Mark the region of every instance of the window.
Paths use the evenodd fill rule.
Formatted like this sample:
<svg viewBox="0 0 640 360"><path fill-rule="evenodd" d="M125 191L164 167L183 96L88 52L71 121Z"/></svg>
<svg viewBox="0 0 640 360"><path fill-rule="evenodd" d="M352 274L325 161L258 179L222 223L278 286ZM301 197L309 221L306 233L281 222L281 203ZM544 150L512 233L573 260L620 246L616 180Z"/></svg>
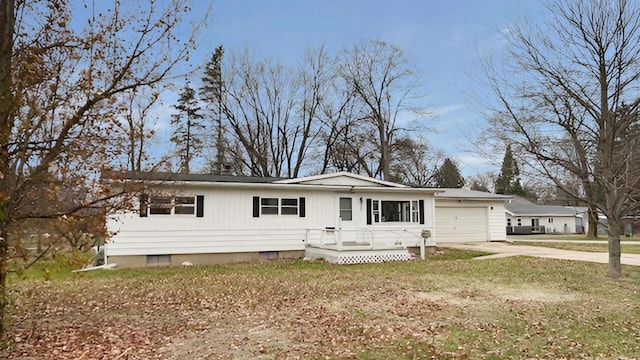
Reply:
<svg viewBox="0 0 640 360"><path fill-rule="evenodd" d="M172 197L164 196L154 196L150 198L149 211L150 214L159 215L170 215L172 210Z"/></svg>
<svg viewBox="0 0 640 360"><path fill-rule="evenodd" d="M284 215L298 215L298 199L296 198L284 198L282 199L281 200L281 214Z"/></svg>
<svg viewBox="0 0 640 360"><path fill-rule="evenodd" d="M305 197L295 198L262 198L258 196L254 196L252 199L253 203L252 214L254 218L260 217L262 215L291 215L298 216L302 218L306 216L305 209Z"/></svg>
<svg viewBox="0 0 640 360"><path fill-rule="evenodd" d="M196 212L196 197L192 196L149 196L148 212L152 215L194 215ZM199 196L202 202L203 196ZM201 217L203 216L199 215L197 216Z"/></svg>
<svg viewBox="0 0 640 360"><path fill-rule="evenodd" d="M519 218L517 218L517 226L522 226L522 220Z"/></svg>
<svg viewBox="0 0 640 360"><path fill-rule="evenodd" d="M261 213L264 215L278 215L279 199L277 198L261 198Z"/></svg>
<svg viewBox="0 0 640 360"><path fill-rule="evenodd" d="M512 226L512 221L509 217L507 220L507 226L510 227Z"/></svg>
<svg viewBox="0 0 640 360"><path fill-rule="evenodd" d="M174 202L174 214L184 214L193 215L195 212L195 197L175 197Z"/></svg>
<svg viewBox="0 0 640 360"><path fill-rule="evenodd" d="M352 219L352 198L340 198L339 201L339 205L340 209L339 210L340 216L342 221L351 221Z"/></svg>
<svg viewBox="0 0 640 360"><path fill-rule="evenodd" d="M420 202L415 200L411 201L396 201L374 200L372 202L372 213L374 222L410 222L421 223L422 221L420 207Z"/></svg>
<svg viewBox="0 0 640 360"><path fill-rule="evenodd" d="M531 226L534 227L538 227L540 226L539 221L541 219L533 218L535 219L531 219Z"/></svg>
<svg viewBox="0 0 640 360"><path fill-rule="evenodd" d="M170 265L171 263L171 255L147 255L146 258L146 264L149 265Z"/></svg>
<svg viewBox="0 0 640 360"><path fill-rule="evenodd" d="M378 200L374 200L373 203L373 208L374 222L380 222L379 202Z"/></svg>
<svg viewBox="0 0 640 360"><path fill-rule="evenodd" d="M553 220L553 218L549 218L548 221L548 223L553 223L554 218Z"/></svg>
<svg viewBox="0 0 640 360"><path fill-rule="evenodd" d="M410 222L410 201L381 201L382 213L382 222Z"/></svg>

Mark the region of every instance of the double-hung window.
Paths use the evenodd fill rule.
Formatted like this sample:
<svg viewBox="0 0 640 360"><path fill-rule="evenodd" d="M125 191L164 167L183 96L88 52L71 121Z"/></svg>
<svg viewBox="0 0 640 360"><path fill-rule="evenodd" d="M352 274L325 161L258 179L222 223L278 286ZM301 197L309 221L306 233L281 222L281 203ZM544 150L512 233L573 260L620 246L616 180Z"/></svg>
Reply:
<svg viewBox="0 0 640 360"><path fill-rule="evenodd" d="M151 196L149 199L149 214L156 215L171 215L173 206L172 207L173 199L171 196Z"/></svg>
<svg viewBox="0 0 640 360"><path fill-rule="evenodd" d="M203 195L193 196L170 196L164 195L150 196L141 196L140 212L140 216L144 217L148 214L153 215L195 215L198 217L202 217L203 199Z"/></svg>
<svg viewBox="0 0 640 360"><path fill-rule="evenodd" d="M281 201L280 214L283 215L298 215L298 199L296 198L282 198Z"/></svg>
<svg viewBox="0 0 640 360"><path fill-rule="evenodd" d="M282 215L286 216L291 215L302 217L305 217L305 197L295 198L262 197L255 196L253 199L253 217L258 217L268 215L268 216L275 215Z"/></svg>
<svg viewBox="0 0 640 360"><path fill-rule="evenodd" d="M261 209L261 214L266 215L278 215L279 213L279 198L262 198L260 199Z"/></svg>
<svg viewBox="0 0 640 360"><path fill-rule="evenodd" d="M193 215L195 212L195 197L179 196L174 198L174 214L182 214Z"/></svg>

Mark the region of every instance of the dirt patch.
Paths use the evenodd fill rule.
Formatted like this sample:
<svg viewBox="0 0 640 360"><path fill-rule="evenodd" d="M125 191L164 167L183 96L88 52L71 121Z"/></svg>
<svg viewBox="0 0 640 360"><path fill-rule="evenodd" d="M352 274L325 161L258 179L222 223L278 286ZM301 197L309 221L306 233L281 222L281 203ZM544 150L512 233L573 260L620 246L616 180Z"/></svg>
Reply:
<svg viewBox="0 0 640 360"><path fill-rule="evenodd" d="M491 290L494 295L502 299L510 301L528 301L550 303L557 303L574 301L578 299L578 295L566 293L560 291L549 289L544 289L529 287L525 287L503 288L499 287Z"/></svg>
<svg viewBox="0 0 640 360"><path fill-rule="evenodd" d="M486 289L477 287L465 288L453 288L429 292L414 292L413 296L419 299L424 299L433 301L439 303L460 306L469 305L481 302L485 302L498 300L509 301L525 301L551 303L560 302L573 301L577 299L577 295L560 292L556 290L531 287L508 287L494 285L487 285Z"/></svg>
<svg viewBox="0 0 640 360"><path fill-rule="evenodd" d="M160 348L158 352L168 359L194 360L199 359L274 359L276 354L281 354L290 350L292 346L291 340L285 332L262 325L252 328L248 328L240 323L234 326L216 327L177 337L169 344Z"/></svg>

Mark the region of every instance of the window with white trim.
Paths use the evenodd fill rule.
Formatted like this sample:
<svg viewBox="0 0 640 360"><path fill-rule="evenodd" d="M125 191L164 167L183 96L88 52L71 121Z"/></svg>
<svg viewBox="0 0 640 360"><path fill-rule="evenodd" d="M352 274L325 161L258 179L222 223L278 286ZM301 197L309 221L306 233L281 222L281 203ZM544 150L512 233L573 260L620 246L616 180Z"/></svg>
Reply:
<svg viewBox="0 0 640 360"><path fill-rule="evenodd" d="M420 222L420 209L418 201L414 201L376 200L372 200L372 209L374 222L413 222L417 223Z"/></svg>
<svg viewBox="0 0 640 360"><path fill-rule="evenodd" d="M298 215L298 199L296 198L283 198L279 200L281 200L280 213L282 215Z"/></svg>
<svg viewBox="0 0 640 360"><path fill-rule="evenodd" d="M261 214L266 215L278 215L279 213L279 199L277 198L262 198L260 199L261 209Z"/></svg>
<svg viewBox="0 0 640 360"><path fill-rule="evenodd" d="M191 215L195 214L195 198L191 196L180 196L174 198L174 214L178 214Z"/></svg>
<svg viewBox="0 0 640 360"><path fill-rule="evenodd" d="M299 198L260 198L260 213L263 215L299 215Z"/></svg>
<svg viewBox="0 0 640 360"><path fill-rule="evenodd" d="M419 203L417 200L413 200L411 203L411 222L418 223L420 214Z"/></svg>
<svg viewBox="0 0 640 360"><path fill-rule="evenodd" d="M148 213L151 215L194 215L196 208L196 198L193 196L149 196Z"/></svg>
<svg viewBox="0 0 640 360"><path fill-rule="evenodd" d="M352 198L346 198L341 197L340 199L339 197L339 204L340 210L339 208L340 217L342 221L352 221L353 216L352 213Z"/></svg>
<svg viewBox="0 0 640 360"><path fill-rule="evenodd" d="M149 214L154 215L172 215L172 196L151 196L149 199Z"/></svg>

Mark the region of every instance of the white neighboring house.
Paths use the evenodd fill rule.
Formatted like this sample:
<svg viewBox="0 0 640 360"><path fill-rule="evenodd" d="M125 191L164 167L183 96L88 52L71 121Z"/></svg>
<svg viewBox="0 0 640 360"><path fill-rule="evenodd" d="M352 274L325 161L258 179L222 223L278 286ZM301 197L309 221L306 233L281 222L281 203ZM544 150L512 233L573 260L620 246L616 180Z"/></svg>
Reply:
<svg viewBox="0 0 640 360"><path fill-rule="evenodd" d="M506 241L505 220L505 202L513 197L465 189L447 188L442 192L435 195L436 213L436 226L438 243L455 242L496 241Z"/></svg>
<svg viewBox="0 0 640 360"><path fill-rule="evenodd" d="M576 221L578 215L575 209L568 207L552 205L539 205L520 197L515 196L513 199L508 201L506 205L506 225L508 234L540 234L545 233L568 234L573 234L577 232L577 226L583 223ZM584 228L581 225L580 229Z"/></svg>
<svg viewBox="0 0 640 360"><path fill-rule="evenodd" d="M161 264L180 264L186 261L195 264L223 263L272 258L304 257L321 258L338 263L376 262L411 259L411 250L420 249L423 256L425 243L434 247L436 239L434 194L441 190L416 188L344 172L291 179L282 179L194 174L154 173L106 173L103 177L116 187L128 182L134 182L144 186L139 211L123 212L110 217L107 222L108 230L114 234L105 248L105 263L115 263L123 267L136 267Z"/></svg>

